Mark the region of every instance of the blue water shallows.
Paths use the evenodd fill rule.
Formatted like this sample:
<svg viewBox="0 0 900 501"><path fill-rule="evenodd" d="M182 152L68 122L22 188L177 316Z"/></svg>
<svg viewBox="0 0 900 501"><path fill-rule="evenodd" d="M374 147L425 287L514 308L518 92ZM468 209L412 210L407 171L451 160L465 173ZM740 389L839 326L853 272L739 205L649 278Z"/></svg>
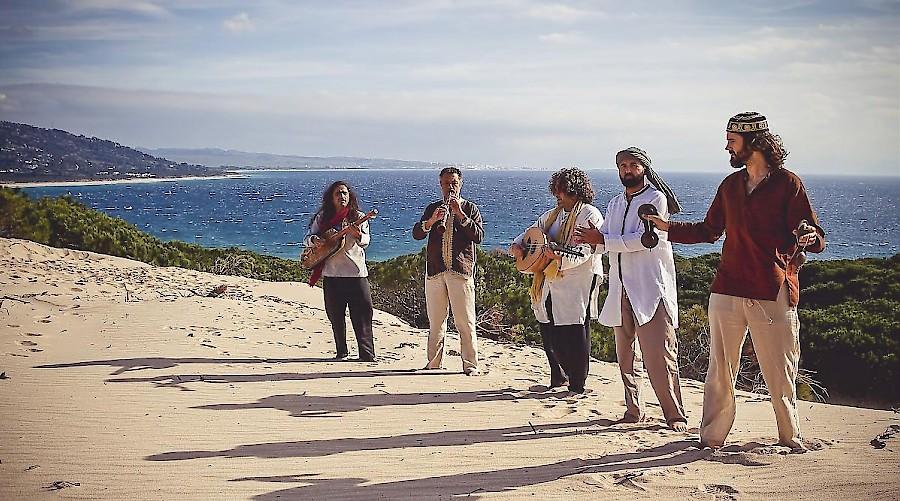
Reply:
<svg viewBox="0 0 900 501"><path fill-rule="evenodd" d="M55 196L68 193L89 206L125 220L164 240L179 240L214 247L232 246L286 258L298 258L309 221L321 201L322 192L333 180L346 180L358 192L362 209L378 208L379 216L370 223L373 237L366 256L377 261L420 251L423 243L412 239L411 230L426 205L440 196L436 170L332 170L328 171L249 172L247 178L163 182L159 183L27 188L23 190L31 196ZM900 249L900 215L897 210L900 178L859 178L824 176L802 176L828 237L827 251L815 257L829 259L895 255ZM548 190L549 171L465 171L462 196L478 203L485 221L485 249L506 248L512 239L555 203ZM702 219L722 179L731 172L714 173L662 173L677 194L685 209L675 219L689 222ZM594 203L605 213L607 201L623 189L614 170L588 171L597 195ZM676 254L691 256L721 250L721 241L715 244L675 245Z"/></svg>

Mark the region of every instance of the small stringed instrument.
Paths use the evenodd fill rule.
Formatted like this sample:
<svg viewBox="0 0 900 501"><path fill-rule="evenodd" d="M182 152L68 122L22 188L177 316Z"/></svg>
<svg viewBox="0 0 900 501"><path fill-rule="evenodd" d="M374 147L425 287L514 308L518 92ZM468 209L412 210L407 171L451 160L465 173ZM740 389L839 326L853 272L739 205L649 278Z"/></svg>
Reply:
<svg viewBox="0 0 900 501"><path fill-rule="evenodd" d="M558 244L549 240L547 236L540 228L534 227L530 227L525 233L521 245L524 249L522 257L516 259L516 266L517 270L523 273L530 274L544 270L551 262L552 258L545 256L542 251L546 246L557 253L566 254L572 256L582 257L585 255L578 250L566 245Z"/></svg>
<svg viewBox="0 0 900 501"><path fill-rule="evenodd" d="M335 254L342 248L345 243L345 236L350 230L350 226L357 226L379 214L377 209L373 209L350 225L338 231L330 227L320 235L323 241L320 246L309 246L304 249L300 258L301 266L306 269L313 269Z"/></svg>

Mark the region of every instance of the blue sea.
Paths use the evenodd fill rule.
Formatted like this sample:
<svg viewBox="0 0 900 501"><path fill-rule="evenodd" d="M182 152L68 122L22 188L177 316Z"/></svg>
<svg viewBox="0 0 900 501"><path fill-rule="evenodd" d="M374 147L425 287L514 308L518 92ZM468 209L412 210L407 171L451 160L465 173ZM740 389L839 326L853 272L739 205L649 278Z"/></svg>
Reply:
<svg viewBox="0 0 900 501"><path fill-rule="evenodd" d="M411 229L426 205L440 196L436 170L386 170L261 171L245 172L246 178L177 180L156 183L24 188L31 197L63 195L67 193L91 207L123 219L164 240L179 240L211 247L237 247L286 258L298 258L310 218L320 204L322 191L334 180L346 180L358 192L362 209L378 208L379 216L370 223L373 237L367 253L369 259L380 260L420 251L423 242L412 240ZM828 245L824 253L809 257L823 259L892 256L900 251L900 214L897 209L900 178L802 176L827 237ZM512 239L555 203L548 191L549 171L475 171L465 171L462 196L478 203L485 221L485 249L506 248ZM714 173L663 173L685 208L676 220L689 221L702 219L722 179L731 172ZM597 194L594 204L605 213L607 201L623 189L614 170L588 170ZM675 252L688 257L721 250L721 241L715 244L675 245Z"/></svg>

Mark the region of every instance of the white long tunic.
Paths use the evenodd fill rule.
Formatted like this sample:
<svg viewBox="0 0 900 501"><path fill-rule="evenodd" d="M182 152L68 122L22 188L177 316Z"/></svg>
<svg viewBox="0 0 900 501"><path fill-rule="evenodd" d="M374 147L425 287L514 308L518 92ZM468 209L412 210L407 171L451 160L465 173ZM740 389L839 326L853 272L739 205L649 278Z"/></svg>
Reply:
<svg viewBox="0 0 900 501"><path fill-rule="evenodd" d="M638 208L646 202L654 205L661 216L668 220L667 202L665 195L648 183L628 201L624 192L609 201L606 218L600 228L606 244L597 247L597 252L608 251L610 266L608 294L599 317L600 324L613 327L622 325L621 306L623 287L630 301L638 325L643 325L651 320L661 300L676 329L678 324L677 289L672 245L667 239L669 233L654 229L659 238L659 244L652 249L645 248L640 241L644 225L638 214Z"/></svg>
<svg viewBox="0 0 900 501"><path fill-rule="evenodd" d="M603 279L602 257L594 252L589 244L572 245L584 254L584 257L563 255L559 274L554 278L545 280L542 288L540 302L532 305L536 320L542 323L549 323L549 316L546 310L546 298L551 295L552 310L554 325L569 325L584 324L589 307L591 318L597 318L598 310L598 291ZM584 204L576 219L576 226L588 226L589 221L599 228L604 221L600 210L590 204ZM561 211L549 229L549 234L557 235L569 216L569 212ZM544 213L532 226L543 229L552 209ZM514 239L514 243L521 244L524 238L524 232Z"/></svg>
<svg viewBox="0 0 900 501"><path fill-rule="evenodd" d="M368 271L365 256L365 248L369 245L370 237L368 220L359 225L361 236L359 240L351 234L346 234L344 246L332 256L326 260L323 269L322 276L329 277L368 277ZM304 245L311 246L311 237L319 232L322 228L321 214L318 214L312 224L304 240ZM365 215L361 212L349 217L350 220L356 220ZM342 224L340 229L347 226L346 219Z"/></svg>

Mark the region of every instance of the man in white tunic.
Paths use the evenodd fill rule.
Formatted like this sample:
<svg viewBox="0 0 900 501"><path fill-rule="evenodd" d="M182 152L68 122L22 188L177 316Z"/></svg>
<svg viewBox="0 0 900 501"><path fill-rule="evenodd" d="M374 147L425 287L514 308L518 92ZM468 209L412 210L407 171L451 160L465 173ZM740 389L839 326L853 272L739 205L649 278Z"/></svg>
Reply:
<svg viewBox="0 0 900 501"><path fill-rule="evenodd" d="M637 210L644 204L651 204L659 214L666 216L679 210L678 203L671 191L652 169L649 156L640 148L632 147L617 153L616 159L619 175L626 191L610 200L605 220L600 227L584 227L576 229L579 240L596 245L597 252L608 251L610 264L609 291L599 318L601 323L614 328L617 357L625 390L626 412L622 422L639 422L645 419L644 403L641 397L642 363L646 369L668 425L677 432L686 430L686 418L681 396L677 356L677 340L675 331L678 321L676 278L672 248L665 232L654 229L659 239L655 247L648 248L641 242L645 226Z"/></svg>
<svg viewBox="0 0 900 501"><path fill-rule="evenodd" d="M574 245L576 226L601 225L603 220L600 210L589 204L595 196L587 175L578 168L566 168L553 174L549 183L550 192L557 198L557 206L541 215L533 226L542 229L549 239L559 244L566 245L582 253L582 257L560 254L546 247L542 250L553 259L547 269L534 275L531 293L533 313L540 324L543 343L551 371L550 388L566 385L573 393L583 393L589 369L590 355L590 318L597 318L597 292L603 279L602 257L588 244ZM514 240L510 250L511 255L521 258L524 252L523 244L524 232Z"/></svg>

